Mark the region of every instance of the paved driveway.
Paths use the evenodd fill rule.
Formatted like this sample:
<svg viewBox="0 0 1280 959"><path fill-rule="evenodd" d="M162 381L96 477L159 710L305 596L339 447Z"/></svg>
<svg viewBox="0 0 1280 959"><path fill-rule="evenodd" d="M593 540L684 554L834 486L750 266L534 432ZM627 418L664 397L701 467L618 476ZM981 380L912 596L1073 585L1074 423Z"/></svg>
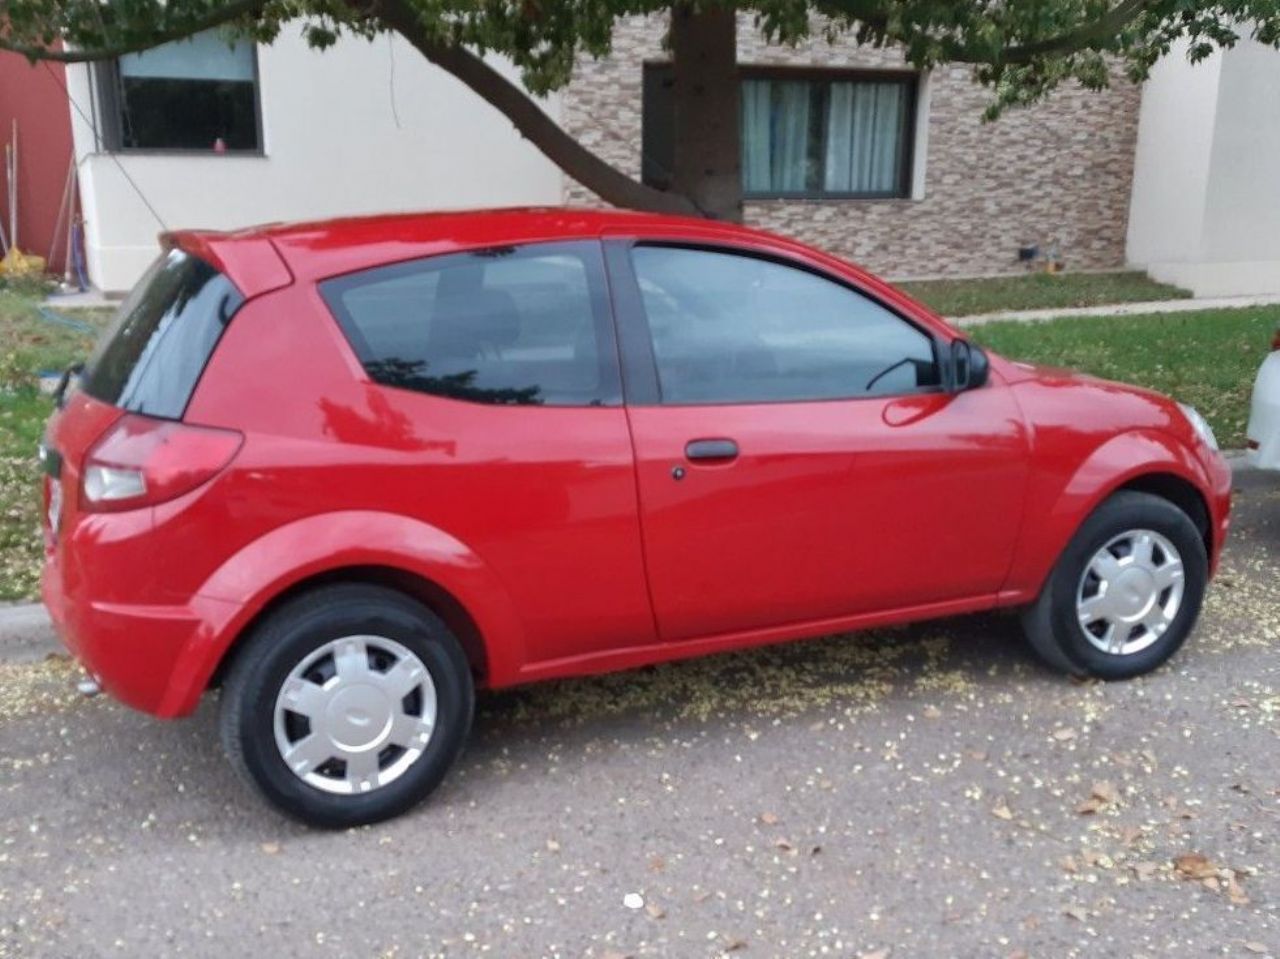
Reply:
<svg viewBox="0 0 1280 959"><path fill-rule="evenodd" d="M1280 955L1280 482L1263 474L1242 475L1235 534L1200 628L1173 666L1125 684L1073 683L1042 671L1024 652L1013 617L986 615L483 697L472 746L446 785L429 804L396 822L340 834L311 833L269 812L235 780L216 747L211 702L190 722L162 723L67 691L75 670L64 662L0 665L0 956L283 955L386 956L863 956Z"/></svg>

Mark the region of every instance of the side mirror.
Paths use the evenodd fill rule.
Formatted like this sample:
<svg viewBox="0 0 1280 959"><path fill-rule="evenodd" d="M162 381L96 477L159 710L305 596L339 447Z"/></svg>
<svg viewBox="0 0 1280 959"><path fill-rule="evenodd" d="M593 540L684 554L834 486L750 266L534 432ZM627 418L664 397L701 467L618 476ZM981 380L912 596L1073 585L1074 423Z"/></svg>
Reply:
<svg viewBox="0 0 1280 959"><path fill-rule="evenodd" d="M980 387L987 383L989 371L989 361L984 351L967 340L957 339L951 342L947 387L949 392L955 393Z"/></svg>

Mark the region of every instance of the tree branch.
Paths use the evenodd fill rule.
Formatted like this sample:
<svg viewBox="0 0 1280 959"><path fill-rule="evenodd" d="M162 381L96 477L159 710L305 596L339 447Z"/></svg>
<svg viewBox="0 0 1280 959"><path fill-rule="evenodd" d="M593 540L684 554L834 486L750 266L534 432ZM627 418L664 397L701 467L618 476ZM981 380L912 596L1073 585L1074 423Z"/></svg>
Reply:
<svg viewBox="0 0 1280 959"><path fill-rule="evenodd" d="M1022 64L1041 56L1078 51L1094 42L1113 37L1142 13L1147 0L1123 0L1101 17L1080 27L1052 37L1002 50L996 62L1006 64ZM962 48L948 58L961 62L986 63L989 59L965 54Z"/></svg>
<svg viewBox="0 0 1280 959"><path fill-rule="evenodd" d="M69 51L15 44L0 35L0 49L22 55L32 61L46 60L67 63L79 63L113 59L126 55L141 52L166 43L187 38L195 34L259 12L268 0L235 0L202 18L187 21L158 30L134 42L117 46Z"/></svg>
<svg viewBox="0 0 1280 959"><path fill-rule="evenodd" d="M625 208L690 215L701 215L692 201L681 195L654 189L622 173L582 145L548 116L526 92L466 48L438 41L424 30L413 9L405 0L382 0L376 7L376 15L385 25L401 35L429 61L449 73L509 119L518 131L567 175L608 202Z"/></svg>

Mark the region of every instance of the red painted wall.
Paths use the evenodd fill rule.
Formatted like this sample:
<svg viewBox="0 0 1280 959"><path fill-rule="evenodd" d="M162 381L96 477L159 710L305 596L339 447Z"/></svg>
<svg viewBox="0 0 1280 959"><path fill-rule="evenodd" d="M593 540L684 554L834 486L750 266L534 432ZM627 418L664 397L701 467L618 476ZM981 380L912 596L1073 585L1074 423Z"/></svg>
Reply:
<svg viewBox="0 0 1280 959"><path fill-rule="evenodd" d="M7 235L9 228L9 213L3 171L3 144L10 142L13 119L18 123L18 240L22 251L44 257L49 256L73 148L68 98L64 89L65 71L63 65L55 63L30 65L24 57L0 51L0 215ZM67 234L61 231L50 269L61 274L64 267Z"/></svg>

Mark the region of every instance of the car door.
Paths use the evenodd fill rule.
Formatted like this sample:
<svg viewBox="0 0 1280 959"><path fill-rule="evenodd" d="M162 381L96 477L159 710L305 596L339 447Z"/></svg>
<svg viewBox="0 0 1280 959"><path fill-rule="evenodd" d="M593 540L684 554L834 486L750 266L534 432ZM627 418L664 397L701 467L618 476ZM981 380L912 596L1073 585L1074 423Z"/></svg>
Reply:
<svg viewBox="0 0 1280 959"><path fill-rule="evenodd" d="M1027 436L1011 392L999 382L953 395L940 388L939 338L856 289L851 283L806 264L737 249L614 240L607 247L619 318L648 577L660 638L678 641L870 613L917 610L996 593L1007 573L1017 533L1027 464Z"/></svg>
<svg viewBox="0 0 1280 959"><path fill-rule="evenodd" d="M321 293L372 383L345 400L326 395L317 405L324 435L374 449L349 483L333 483L342 508L358 508L352 489L378 509L413 518L454 538L501 587L520 629L503 653L524 668L656 641L643 564L631 439L622 400L615 335L600 244L593 239L478 248L380 266L326 280Z"/></svg>

